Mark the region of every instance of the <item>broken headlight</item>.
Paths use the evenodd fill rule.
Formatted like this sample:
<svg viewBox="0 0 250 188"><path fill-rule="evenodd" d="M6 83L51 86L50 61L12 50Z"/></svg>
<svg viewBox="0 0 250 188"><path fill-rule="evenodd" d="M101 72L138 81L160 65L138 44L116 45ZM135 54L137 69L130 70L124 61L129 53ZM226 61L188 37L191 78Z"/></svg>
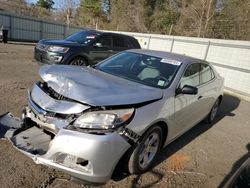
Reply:
<svg viewBox="0 0 250 188"><path fill-rule="evenodd" d="M112 129L117 127L130 120L134 112L134 109L132 108L130 109L108 110L101 111L97 111L87 112L82 115L75 121L73 125L75 128L88 129L96 129L103 130Z"/></svg>

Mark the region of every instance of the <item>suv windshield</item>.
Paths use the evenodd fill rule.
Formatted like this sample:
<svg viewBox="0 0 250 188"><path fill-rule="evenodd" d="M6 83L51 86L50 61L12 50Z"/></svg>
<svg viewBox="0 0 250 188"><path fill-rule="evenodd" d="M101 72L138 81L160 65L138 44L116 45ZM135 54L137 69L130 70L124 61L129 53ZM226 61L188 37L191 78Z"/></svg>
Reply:
<svg viewBox="0 0 250 188"><path fill-rule="evenodd" d="M92 33L86 32L81 31L81 32L76 33L66 38L65 40L70 41L71 41L83 44L88 44L95 40L98 36L100 34L96 33Z"/></svg>
<svg viewBox="0 0 250 188"><path fill-rule="evenodd" d="M177 61L169 59L164 59L152 56L137 53L129 52L122 52L104 61L95 67L97 69L107 73L127 79L136 82L146 85L159 88L168 88L171 83L181 63Z"/></svg>

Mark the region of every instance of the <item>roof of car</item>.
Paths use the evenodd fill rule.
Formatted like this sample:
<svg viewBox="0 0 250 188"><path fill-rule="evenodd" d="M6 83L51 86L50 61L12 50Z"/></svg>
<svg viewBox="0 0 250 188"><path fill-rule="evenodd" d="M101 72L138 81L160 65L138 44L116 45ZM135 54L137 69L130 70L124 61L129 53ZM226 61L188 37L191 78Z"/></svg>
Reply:
<svg viewBox="0 0 250 188"><path fill-rule="evenodd" d="M131 36L119 33L117 33L106 31L102 31L90 29L85 29L81 31L84 32L98 34L104 34L102 33L108 34L119 35L127 37L131 37L134 38Z"/></svg>
<svg viewBox="0 0 250 188"><path fill-rule="evenodd" d="M98 34L104 33L101 31L89 29L84 29L79 32L93 33Z"/></svg>
<svg viewBox="0 0 250 188"><path fill-rule="evenodd" d="M197 60L201 61L200 59L194 58L189 56L177 54L163 51L150 50L144 49L131 49L126 51L130 52L139 53L141 54L148 55L164 59L170 59L185 63L193 62L192 61L192 60L196 60L197 62Z"/></svg>

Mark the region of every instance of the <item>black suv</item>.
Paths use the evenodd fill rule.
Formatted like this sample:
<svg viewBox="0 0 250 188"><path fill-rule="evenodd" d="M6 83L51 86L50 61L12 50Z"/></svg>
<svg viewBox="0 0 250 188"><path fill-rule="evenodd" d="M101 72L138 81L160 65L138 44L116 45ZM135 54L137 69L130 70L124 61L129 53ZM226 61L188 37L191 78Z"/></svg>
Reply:
<svg viewBox="0 0 250 188"><path fill-rule="evenodd" d="M64 40L40 40L37 44L35 48L35 58L39 63L54 64L59 64L82 65L91 65L95 64L104 59L121 51L129 49L136 49L141 48L137 40L133 37L120 34L111 33L92 30L83 30L68 37Z"/></svg>

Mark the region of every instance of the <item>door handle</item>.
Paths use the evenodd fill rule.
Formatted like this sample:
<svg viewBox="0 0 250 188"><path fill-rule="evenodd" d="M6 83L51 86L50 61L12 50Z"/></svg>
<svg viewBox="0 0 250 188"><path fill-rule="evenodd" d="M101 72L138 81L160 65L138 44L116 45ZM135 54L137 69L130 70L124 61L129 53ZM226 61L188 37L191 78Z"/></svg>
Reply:
<svg viewBox="0 0 250 188"><path fill-rule="evenodd" d="M199 100L203 98L203 96L199 96L198 99Z"/></svg>
<svg viewBox="0 0 250 188"><path fill-rule="evenodd" d="M109 50L107 51L112 53L113 51L114 50Z"/></svg>

